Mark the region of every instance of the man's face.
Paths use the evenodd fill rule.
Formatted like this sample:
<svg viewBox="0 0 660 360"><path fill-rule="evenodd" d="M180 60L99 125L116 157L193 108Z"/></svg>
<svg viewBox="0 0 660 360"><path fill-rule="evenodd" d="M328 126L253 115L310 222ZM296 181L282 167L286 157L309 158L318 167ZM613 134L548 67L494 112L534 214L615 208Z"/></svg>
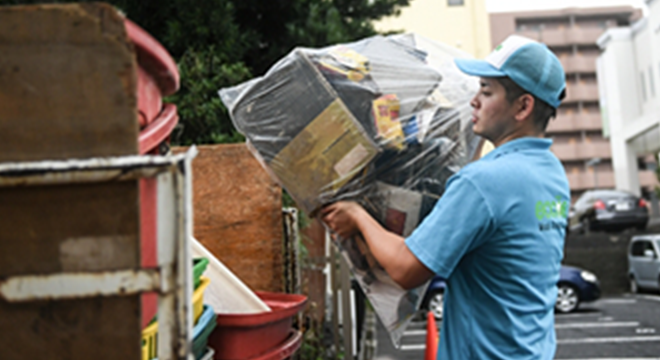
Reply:
<svg viewBox="0 0 660 360"><path fill-rule="evenodd" d="M515 124L513 106L506 100L506 92L504 87L499 82L492 78L480 78L480 90L471 101L470 104L473 108L472 117L473 127L473 131L477 134L495 143L503 136L508 133Z"/></svg>

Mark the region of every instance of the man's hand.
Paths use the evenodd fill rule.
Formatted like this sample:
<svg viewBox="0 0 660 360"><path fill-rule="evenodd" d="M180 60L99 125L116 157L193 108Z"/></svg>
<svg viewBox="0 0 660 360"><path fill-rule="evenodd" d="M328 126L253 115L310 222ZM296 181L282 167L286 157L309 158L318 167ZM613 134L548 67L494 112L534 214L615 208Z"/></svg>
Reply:
<svg viewBox="0 0 660 360"><path fill-rule="evenodd" d="M405 243L404 238L385 229L358 204L354 202L341 201L325 207L321 211L322 219L330 228L334 232L344 238L348 238L360 232L367 243L372 254L393 280L406 290L419 286L432 277L433 273L421 263L409 249Z"/></svg>
<svg viewBox="0 0 660 360"><path fill-rule="evenodd" d="M329 227L332 231L344 238L348 238L356 234L360 231L358 222L360 217L367 212L356 202L341 201L324 207L321 212L322 219Z"/></svg>

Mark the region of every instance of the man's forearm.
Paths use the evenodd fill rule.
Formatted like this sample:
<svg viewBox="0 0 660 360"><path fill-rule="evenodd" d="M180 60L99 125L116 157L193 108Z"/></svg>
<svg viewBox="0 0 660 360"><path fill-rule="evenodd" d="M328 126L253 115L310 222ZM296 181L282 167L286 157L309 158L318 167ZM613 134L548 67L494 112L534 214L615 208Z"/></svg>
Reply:
<svg viewBox="0 0 660 360"><path fill-rule="evenodd" d="M395 282L405 289L413 288L423 284L426 280L432 276L432 273L421 264L407 246L404 238L384 228L364 210L356 220L359 229L368 245L370 250L376 259ZM423 269L418 268L422 265Z"/></svg>

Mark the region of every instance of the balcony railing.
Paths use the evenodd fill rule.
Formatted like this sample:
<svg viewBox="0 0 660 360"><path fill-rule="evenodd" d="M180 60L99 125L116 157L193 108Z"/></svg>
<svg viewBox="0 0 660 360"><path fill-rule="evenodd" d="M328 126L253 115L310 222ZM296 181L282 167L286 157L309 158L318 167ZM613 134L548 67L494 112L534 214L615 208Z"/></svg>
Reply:
<svg viewBox="0 0 660 360"><path fill-rule="evenodd" d="M566 97L563 102L566 103L570 102L587 101L598 101L599 99L598 87L596 83L579 83L577 84L567 84Z"/></svg>
<svg viewBox="0 0 660 360"><path fill-rule="evenodd" d="M611 158L611 150L609 142L596 142L590 143L584 142L586 143L562 144L552 144L551 150L559 159L563 161L586 160L596 157L607 159Z"/></svg>
<svg viewBox="0 0 660 360"><path fill-rule="evenodd" d="M567 56L560 60L564 69L566 73L596 73L596 62L597 56L593 55L580 55L578 56Z"/></svg>
<svg viewBox="0 0 660 360"><path fill-rule="evenodd" d="M569 28L549 28L534 30L528 30L518 31L518 34L528 37L535 40L543 42L549 46L562 46L574 44L582 45L595 44L597 39L601 36L605 29L599 28L591 28L571 27Z"/></svg>
<svg viewBox="0 0 660 360"><path fill-rule="evenodd" d="M614 172L609 170L602 170L595 172L582 172L574 174L567 174L567 176L571 190L585 190L592 189L596 187L601 188L616 188ZM653 187L658 185L658 181L653 171L639 171L639 176L640 186L649 187Z"/></svg>
<svg viewBox="0 0 660 360"><path fill-rule="evenodd" d="M660 186L660 184L656 175L655 172L651 171L641 171L640 170L639 175L640 186L651 187L655 188L656 186Z"/></svg>
<svg viewBox="0 0 660 360"><path fill-rule="evenodd" d="M537 41L541 41L541 31L533 30L518 30L517 33L518 35L526 37Z"/></svg>
<svg viewBox="0 0 660 360"><path fill-rule="evenodd" d="M595 176L593 172L583 172L574 174L570 173L567 176L571 190L586 190L595 188L596 182L598 188L614 188L615 184L614 171L597 171Z"/></svg>
<svg viewBox="0 0 660 360"><path fill-rule="evenodd" d="M599 113L579 113L575 114L565 114L559 115L554 119L550 121L546 132L550 134L555 133L572 132L584 130L600 130L602 127L601 117Z"/></svg>
<svg viewBox="0 0 660 360"><path fill-rule="evenodd" d="M574 27L567 30L567 39L570 43L579 44L595 44L597 40L605 31L605 29L597 27L595 28L586 28Z"/></svg>

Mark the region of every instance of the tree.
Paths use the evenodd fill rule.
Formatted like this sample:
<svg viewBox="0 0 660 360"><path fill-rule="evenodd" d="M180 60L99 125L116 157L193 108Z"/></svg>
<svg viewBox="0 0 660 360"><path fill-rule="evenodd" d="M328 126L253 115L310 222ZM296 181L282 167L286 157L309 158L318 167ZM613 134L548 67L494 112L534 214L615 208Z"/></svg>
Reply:
<svg viewBox="0 0 660 360"><path fill-rule="evenodd" d="M411 0L196 0L192 2L185 0L140 0L108 0L163 44L178 63L182 78L180 92L164 100L177 104L180 117L180 125L172 141L179 144L197 144L242 141L242 136L236 132L225 108L217 94L218 89L233 85L262 74L274 63L297 46L320 47L342 42L348 42L377 34L371 23L385 16L397 14ZM1 5L65 2L72 1L14 0L0 0Z"/></svg>

